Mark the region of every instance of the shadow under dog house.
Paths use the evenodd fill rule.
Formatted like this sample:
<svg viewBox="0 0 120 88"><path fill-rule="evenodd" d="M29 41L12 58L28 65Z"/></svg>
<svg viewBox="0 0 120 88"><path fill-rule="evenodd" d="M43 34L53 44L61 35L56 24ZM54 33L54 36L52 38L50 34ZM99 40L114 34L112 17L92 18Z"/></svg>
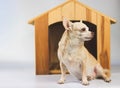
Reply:
<svg viewBox="0 0 120 88"><path fill-rule="evenodd" d="M41 74L58 73L59 73L60 69L59 68L59 62L57 57L57 53L58 43L65 29L63 28L62 23L62 17L65 17L70 20L74 22L81 20L90 28L90 30L95 32L95 36L93 40L90 41L85 43L85 45L92 55L93 54L103 67L104 68L110 69L110 25L116 23L116 21L108 16L105 15L101 13L94 9L90 8L90 7L83 4L76 0L67 0L66 2L44 13L34 18L29 21L29 24L35 25L35 38L36 56L36 73L37 75Z"/></svg>

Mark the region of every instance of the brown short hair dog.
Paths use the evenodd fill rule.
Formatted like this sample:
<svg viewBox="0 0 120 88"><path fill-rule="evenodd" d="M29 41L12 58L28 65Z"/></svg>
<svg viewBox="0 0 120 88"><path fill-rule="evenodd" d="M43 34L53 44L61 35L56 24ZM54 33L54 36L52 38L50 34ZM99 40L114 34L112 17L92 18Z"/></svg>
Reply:
<svg viewBox="0 0 120 88"><path fill-rule="evenodd" d="M88 51L84 46L84 41L88 41L92 39L94 35L94 33L88 30L90 29L82 22L83 21L77 22L72 23L72 22L66 19L63 19L63 25L66 30L65 31L59 43L58 53L58 57L60 62L61 73L61 77L58 83L63 84L65 80L65 74L67 69L72 75L73 75L79 79L82 80L82 84L84 85L88 85L89 84L88 79L90 80L95 78L99 76L103 77L106 82L110 82L111 81L109 77L104 73L108 71L106 70L104 70L100 64L98 62Z"/></svg>

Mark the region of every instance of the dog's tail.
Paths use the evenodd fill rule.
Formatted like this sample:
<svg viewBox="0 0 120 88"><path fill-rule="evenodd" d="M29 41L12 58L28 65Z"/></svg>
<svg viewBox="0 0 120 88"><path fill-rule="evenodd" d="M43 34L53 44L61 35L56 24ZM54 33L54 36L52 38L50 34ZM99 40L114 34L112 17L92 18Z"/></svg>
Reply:
<svg viewBox="0 0 120 88"><path fill-rule="evenodd" d="M106 69L103 70L105 74L109 77L110 77L110 70Z"/></svg>

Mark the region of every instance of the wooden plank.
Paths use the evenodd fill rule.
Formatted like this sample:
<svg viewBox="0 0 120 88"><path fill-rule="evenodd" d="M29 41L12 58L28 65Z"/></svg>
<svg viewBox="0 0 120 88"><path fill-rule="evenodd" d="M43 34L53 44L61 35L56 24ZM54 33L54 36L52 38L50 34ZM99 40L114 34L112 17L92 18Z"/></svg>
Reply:
<svg viewBox="0 0 120 88"><path fill-rule="evenodd" d="M36 72L37 76L39 74L48 74L49 72L49 64L48 66L49 62L49 54L48 39L48 15L46 14L44 15L39 18L35 20L35 38L36 52Z"/></svg>
<svg viewBox="0 0 120 88"><path fill-rule="evenodd" d="M50 25L51 24L62 20L62 11L61 13L62 10L60 6L59 8L57 8L54 10L49 12L48 19L48 24Z"/></svg>
<svg viewBox="0 0 120 88"><path fill-rule="evenodd" d="M74 20L74 2L70 2L68 3L63 6L62 7L62 16L67 18L71 20Z"/></svg>
<svg viewBox="0 0 120 88"><path fill-rule="evenodd" d="M104 68L110 69L110 19L106 17L104 17L104 50L103 48L104 52L104 65L105 67Z"/></svg>
<svg viewBox="0 0 120 88"><path fill-rule="evenodd" d="M86 9L86 20L96 25L97 25L97 13L89 9Z"/></svg>
<svg viewBox="0 0 120 88"><path fill-rule="evenodd" d="M98 30L97 34L98 32L97 36L98 36L97 40L99 41L97 43L98 47L98 60L99 60L101 65L102 65L103 68L110 69L110 19L102 16L100 17L101 16L97 16L98 18L98 22L97 20L98 24L98 29L96 30Z"/></svg>
<svg viewBox="0 0 120 88"><path fill-rule="evenodd" d="M101 16L102 17L101 26L101 34L100 32L101 40L101 49L100 58L100 62L103 68L105 68L105 60L104 57L105 59L104 52L104 44L105 38L104 29L105 31L104 24L104 18L105 17Z"/></svg>
<svg viewBox="0 0 120 88"><path fill-rule="evenodd" d="M75 20L82 20L80 19L85 20L86 20L86 8L81 5L77 3L75 3Z"/></svg>
<svg viewBox="0 0 120 88"><path fill-rule="evenodd" d="M102 64L101 58L102 48L102 39L101 41L102 37L101 39L102 27L102 19L101 15L97 15L97 60Z"/></svg>
<svg viewBox="0 0 120 88"><path fill-rule="evenodd" d="M92 11L91 12L91 21L93 24L97 24L97 16L96 12Z"/></svg>
<svg viewBox="0 0 120 88"><path fill-rule="evenodd" d="M90 22L91 22L91 10L90 9L86 9L86 20Z"/></svg>

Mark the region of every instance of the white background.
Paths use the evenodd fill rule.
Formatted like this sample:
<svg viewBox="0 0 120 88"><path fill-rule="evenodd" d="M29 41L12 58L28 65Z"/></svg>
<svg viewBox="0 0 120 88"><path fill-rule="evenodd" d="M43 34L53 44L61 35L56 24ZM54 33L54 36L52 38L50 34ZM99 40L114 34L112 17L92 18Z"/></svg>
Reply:
<svg viewBox="0 0 120 88"><path fill-rule="evenodd" d="M36 16L41 14L45 12L50 9L51 9L60 4L65 2L67 0L0 0L0 68L4 68L11 67L11 68L16 67L34 67L35 59L35 45L34 30L34 26L28 24L28 21ZM111 64L114 65L120 65L120 21L119 23L120 17L119 9L120 7L120 0L78 0L81 2L113 18L117 20L117 23L112 25L111 28Z"/></svg>

